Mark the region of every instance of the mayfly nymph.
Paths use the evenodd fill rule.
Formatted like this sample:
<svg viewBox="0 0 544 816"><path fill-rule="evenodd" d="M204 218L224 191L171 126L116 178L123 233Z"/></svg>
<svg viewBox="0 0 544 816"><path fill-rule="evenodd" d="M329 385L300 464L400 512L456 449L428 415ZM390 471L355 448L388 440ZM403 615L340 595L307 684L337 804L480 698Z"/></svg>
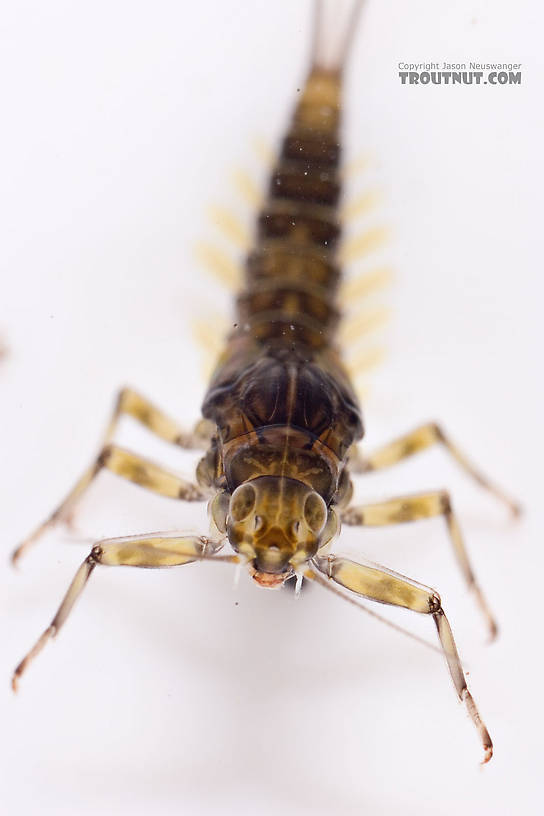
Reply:
<svg viewBox="0 0 544 816"><path fill-rule="evenodd" d="M291 579L308 579L351 598L360 597L427 615L432 619L459 699L464 702L481 740L485 762L492 758L492 741L470 694L449 623L437 591L369 561L355 561L330 552L342 525L382 526L433 517L445 518L455 555L468 587L472 590L493 636L497 627L474 575L448 492L437 491L397 497L374 504L352 505L352 476L389 467L431 446L441 444L468 475L517 513L519 507L470 464L437 423L426 423L368 455L357 446L364 433L359 403L343 361L338 342L340 266L340 131L342 76L360 5L355 1L332 46L322 3L316 3L310 70L299 94L270 178L267 197L257 217L253 247L246 258L244 283L237 296L235 324L213 374L202 408L203 418L190 433L132 388L121 389L99 454L53 514L16 549L14 561L49 527L68 519L92 481L104 469L157 493L180 501L208 501L211 535L193 536L179 532L144 534L104 540L95 544L77 572L51 624L13 672L14 689L30 661L60 629L96 566L168 567L209 560L244 565L261 588L279 588ZM130 415L162 439L185 449L205 449L193 484L112 441L120 417ZM219 554L227 543L234 552Z"/></svg>

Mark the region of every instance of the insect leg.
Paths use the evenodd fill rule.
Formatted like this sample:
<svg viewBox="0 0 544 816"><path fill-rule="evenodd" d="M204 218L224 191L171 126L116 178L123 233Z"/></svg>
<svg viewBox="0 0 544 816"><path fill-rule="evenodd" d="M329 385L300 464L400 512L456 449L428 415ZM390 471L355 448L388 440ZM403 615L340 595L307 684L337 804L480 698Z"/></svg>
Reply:
<svg viewBox="0 0 544 816"><path fill-rule="evenodd" d="M474 594L485 618L493 640L497 633L497 625L487 603L484 595L476 580L463 539L462 534L447 491L437 491L435 492L393 498L383 502L349 507L341 514L342 521L348 525L379 526L408 522L439 516L443 516L446 522L456 557L468 587Z"/></svg>
<svg viewBox="0 0 544 816"><path fill-rule="evenodd" d="M114 445L108 444L102 450L99 455L78 481L61 504L12 554L12 560L15 564L21 556L47 529L60 522L69 520L76 505L100 471L105 468L118 475L152 491L165 496L190 501L201 501L206 497L199 487L170 472L138 455Z"/></svg>
<svg viewBox="0 0 544 816"><path fill-rule="evenodd" d="M198 448L206 448L211 438L212 433L207 420L202 420L196 424L193 432L187 433L173 420L147 399L128 386L119 390L112 415L106 429L102 442L102 450L97 460L84 474L59 508L28 537L12 554L12 562L16 563L28 548L37 541L44 531L57 522L69 520L69 512L77 499L90 483L100 468L97 464L115 433L118 423L123 415L130 415L162 439L187 449Z"/></svg>
<svg viewBox="0 0 544 816"><path fill-rule="evenodd" d="M186 432L172 419L150 401L128 386L119 391L111 419L107 427L102 443L103 445L112 440L117 426L122 415L130 415L162 439L186 449L205 449L209 444L212 434L208 423L205 419L198 422L192 432Z"/></svg>
<svg viewBox="0 0 544 816"><path fill-rule="evenodd" d="M92 572L97 564L116 566L122 565L149 568L155 568L176 566L204 559L225 562L237 563L237 556L214 556L223 543L211 541L205 537L157 533L104 540L95 545L76 573L60 606L52 621L33 647L17 666L12 677L12 688L16 692L19 679L30 663L43 648L48 640L56 636L69 615L76 601L81 594Z"/></svg>
<svg viewBox="0 0 544 816"><path fill-rule="evenodd" d="M374 565L357 563L342 557L330 555L313 558L314 567L330 579L356 594L378 602L404 608L432 616L436 626L441 646L446 659L452 680L460 700L465 703L468 712L479 734L484 750L484 763L490 760L494 751L489 733L480 716L473 698L468 689L451 628L442 607L439 595L432 589L387 569ZM318 582L327 585L317 574Z"/></svg>
<svg viewBox="0 0 544 816"><path fill-rule="evenodd" d="M514 516L519 516L521 512L521 506L482 474L452 442L438 424L431 422L423 425L385 445L367 456L362 454L357 449L350 459L351 472L362 473L383 469L393 465L436 444L442 444L450 454L465 471L469 475L481 486L505 504Z"/></svg>

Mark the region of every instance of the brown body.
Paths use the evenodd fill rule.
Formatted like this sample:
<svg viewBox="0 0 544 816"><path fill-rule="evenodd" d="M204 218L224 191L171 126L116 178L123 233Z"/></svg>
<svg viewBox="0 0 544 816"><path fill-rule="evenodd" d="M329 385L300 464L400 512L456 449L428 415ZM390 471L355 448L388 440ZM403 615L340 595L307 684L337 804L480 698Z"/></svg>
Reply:
<svg viewBox="0 0 544 816"><path fill-rule="evenodd" d="M276 588L296 574L299 586L303 576L331 589L335 584L355 596L411 610L432 617L457 695L465 704L484 748L484 762L492 756L492 742L468 688L451 629L436 591L371 562L355 561L328 552L343 523L371 527L441 516L445 520L456 557L468 587L473 591L493 637L497 627L473 571L449 494L442 490L396 497L378 503L352 506L350 475L388 467L435 444L441 444L467 473L519 515L519 506L476 469L435 422L428 422L366 456L355 445L363 434L360 409L336 345L335 333L339 318L336 296L340 278L336 253L341 231L338 218L340 145L339 140L341 73L360 3L355 1L330 62L322 50L330 33L322 3L316 2L312 65L270 180L267 202L258 217L255 247L246 260L244 289L238 294L236 325L215 372L203 404L204 422L188 433L158 407L130 387L121 390L99 454L58 507L12 554L15 562L49 527L72 518L76 505L103 468L138 485L178 501L209 501L213 537L159 532L97 542L78 571L50 625L13 672L13 688L32 659L61 628L96 565L151 567L171 567L199 560L246 564L252 577L263 587ZM198 486L112 441L119 419L127 413L164 440L185 448L208 448L197 469ZM237 555L217 555L228 539ZM337 3L328 8L335 18Z"/></svg>
<svg viewBox="0 0 544 816"><path fill-rule="evenodd" d="M271 177L267 201L257 220L256 246L247 259L244 289L237 298L236 326L213 377L203 405L203 414L218 430L198 477L206 484L232 491L249 479L265 475L294 478L313 488L330 505L347 493L345 469L348 449L362 436L360 409L334 341L339 315L335 299L341 275L335 261L340 229L337 208L340 194L339 165L340 73L313 69L303 91Z"/></svg>
<svg viewBox="0 0 544 816"><path fill-rule="evenodd" d="M261 539L261 549L279 547L285 557L272 564L264 552L258 572L287 573L297 542L287 543L287 529L297 522L296 509L287 499L297 488L292 479L317 493L329 507L347 500L352 492L346 469L348 450L364 434L359 405L335 344L335 333L339 318L336 297L340 275L335 259L340 232L338 206L340 193L339 164L341 154L339 140L341 72L314 68L309 76L270 178L268 199L257 219L256 245L246 261L245 287L237 299L236 325L210 385L201 411L217 430L210 450L197 471L202 485L224 490L229 496L244 483L264 476L270 477L252 513L268 520L274 506L283 505L275 514L274 532L252 537ZM306 555L313 555L321 542L317 541ZM240 551L231 535L231 543Z"/></svg>

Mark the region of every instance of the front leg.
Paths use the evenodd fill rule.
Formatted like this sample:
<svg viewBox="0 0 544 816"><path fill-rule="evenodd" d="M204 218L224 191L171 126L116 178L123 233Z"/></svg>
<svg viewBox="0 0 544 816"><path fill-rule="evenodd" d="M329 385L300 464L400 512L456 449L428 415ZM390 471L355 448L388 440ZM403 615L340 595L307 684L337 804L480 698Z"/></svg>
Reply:
<svg viewBox="0 0 544 816"><path fill-rule="evenodd" d="M111 566L130 566L150 568L172 567L206 559L220 562L239 563L236 556L215 556L223 542L212 541L205 537L180 535L175 533L167 534L157 534L133 536L104 540L96 544L78 570L59 608L52 621L33 647L17 666L12 677L12 689L17 692L19 679L31 662L50 639L56 636L69 615L75 603L81 594L94 568L99 564Z"/></svg>
<svg viewBox="0 0 544 816"><path fill-rule="evenodd" d="M320 576L320 574L360 596L382 603L404 608L432 616L437 629L440 642L459 699L465 703L467 710L479 734L484 750L484 763L488 762L493 754L493 745L488 731L480 716L473 698L468 688L451 629L441 604L440 596L433 590L392 571L376 565L356 563L346 558L333 555L318 557L313 558L313 565L316 571L313 576L318 582L328 586L328 581Z"/></svg>
<svg viewBox="0 0 544 816"><path fill-rule="evenodd" d="M449 438L444 431L437 423L431 422L420 426L412 431L379 448L369 455L363 455L357 447L350 453L350 470L355 473L364 473L383 469L393 465L436 444L441 444L463 469L470 476L483 488L489 492L506 505L514 516L519 516L521 512L521 506L479 471Z"/></svg>
<svg viewBox="0 0 544 816"><path fill-rule="evenodd" d="M491 639L495 638L498 630L496 622L491 612L484 595L476 580L469 558L457 518L453 510L448 491L436 491L436 492L392 498L383 502L349 507L341 515L342 521L348 525L379 526L402 523L440 516L445 520L456 557L468 587L474 594L485 618L490 632Z"/></svg>

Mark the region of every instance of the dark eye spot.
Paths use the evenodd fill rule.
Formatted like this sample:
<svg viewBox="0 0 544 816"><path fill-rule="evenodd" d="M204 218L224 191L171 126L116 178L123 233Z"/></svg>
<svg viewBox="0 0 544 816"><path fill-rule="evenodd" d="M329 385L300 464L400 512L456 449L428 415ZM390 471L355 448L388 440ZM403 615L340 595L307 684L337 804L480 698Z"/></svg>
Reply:
<svg viewBox="0 0 544 816"><path fill-rule="evenodd" d="M327 519L327 508L325 503L321 496L318 493L314 492L309 494L305 502L304 509L304 517L306 522L312 531L316 533L322 530Z"/></svg>
<svg viewBox="0 0 544 816"><path fill-rule="evenodd" d="M249 484L245 484L238 487L235 491L230 501L229 513L235 521L242 521L247 517L254 507L256 499L256 493L254 487Z"/></svg>

